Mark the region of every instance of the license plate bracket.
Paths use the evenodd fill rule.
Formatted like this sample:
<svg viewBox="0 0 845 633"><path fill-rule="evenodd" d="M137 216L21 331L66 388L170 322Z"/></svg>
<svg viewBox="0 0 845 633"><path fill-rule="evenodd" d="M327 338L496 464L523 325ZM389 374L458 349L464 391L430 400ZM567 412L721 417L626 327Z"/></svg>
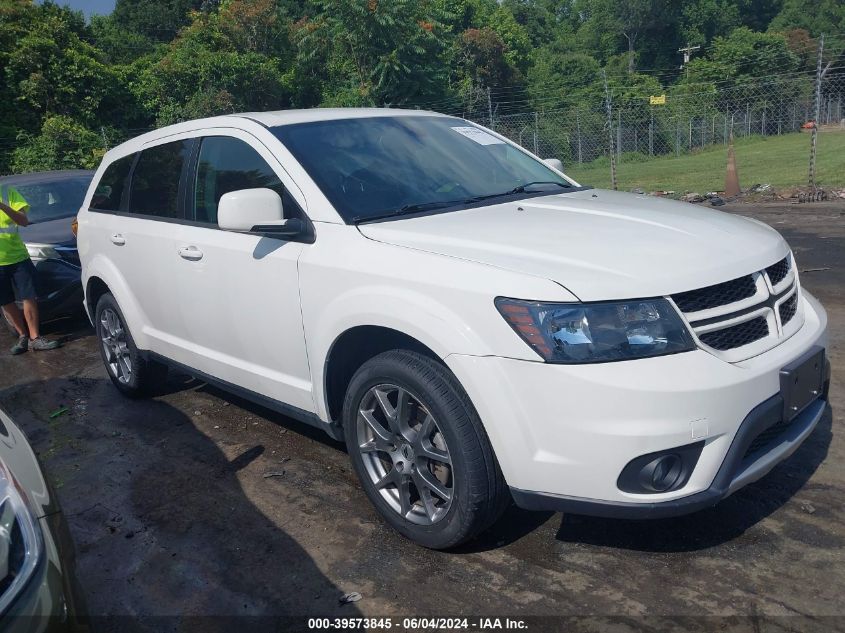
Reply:
<svg viewBox="0 0 845 633"><path fill-rule="evenodd" d="M809 405L821 395L823 389L825 361L825 351L823 347L815 346L805 354L788 364L780 370L780 391L784 402L783 419L789 422L798 415Z"/></svg>

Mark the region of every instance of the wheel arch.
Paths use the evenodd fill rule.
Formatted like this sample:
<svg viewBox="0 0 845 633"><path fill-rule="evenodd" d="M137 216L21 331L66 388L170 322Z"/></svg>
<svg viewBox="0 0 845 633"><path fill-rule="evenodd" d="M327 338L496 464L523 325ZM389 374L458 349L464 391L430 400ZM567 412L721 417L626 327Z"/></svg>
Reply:
<svg viewBox="0 0 845 633"><path fill-rule="evenodd" d="M94 324L95 318L96 307L99 300L103 295L110 292L108 285L99 276L92 276L87 279L85 290L85 307L91 323Z"/></svg>
<svg viewBox="0 0 845 633"><path fill-rule="evenodd" d="M442 363L442 359L433 349L413 336L392 328L378 325L359 325L347 329L337 336L329 348L323 368L323 393L325 408L329 420L341 424L342 420L341 412L347 388L354 374L364 363L381 353L394 349L402 349L414 351Z"/></svg>
<svg viewBox="0 0 845 633"><path fill-rule="evenodd" d="M104 293L112 294L120 309L137 347L142 350L149 350L148 342L143 328L144 320L144 313L137 301L134 294L117 268L110 260L98 255L93 258L83 269L84 273L83 285L85 296L85 306L92 324L94 324L97 302Z"/></svg>

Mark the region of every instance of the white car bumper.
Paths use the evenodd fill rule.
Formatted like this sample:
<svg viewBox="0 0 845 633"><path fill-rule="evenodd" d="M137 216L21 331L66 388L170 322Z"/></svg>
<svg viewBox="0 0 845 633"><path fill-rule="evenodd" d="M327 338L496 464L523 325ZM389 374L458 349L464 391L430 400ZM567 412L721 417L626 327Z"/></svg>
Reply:
<svg viewBox="0 0 845 633"><path fill-rule="evenodd" d="M552 509L600 515L657 517L686 513L710 506L742 486L763 476L776 464L790 455L811 432L827 407L823 395L792 420L769 431L770 440L749 453L748 446L760 433L783 420L784 399L781 395L781 369L825 346L827 316L819 303L805 291L805 322L798 332L775 348L741 363L727 363L702 350L642 360L588 365L557 365L495 357L448 355L446 362L465 387L483 421L504 474L518 505L532 509ZM666 492L624 490L632 472L620 477L631 460L662 451L678 454L691 468Z"/></svg>

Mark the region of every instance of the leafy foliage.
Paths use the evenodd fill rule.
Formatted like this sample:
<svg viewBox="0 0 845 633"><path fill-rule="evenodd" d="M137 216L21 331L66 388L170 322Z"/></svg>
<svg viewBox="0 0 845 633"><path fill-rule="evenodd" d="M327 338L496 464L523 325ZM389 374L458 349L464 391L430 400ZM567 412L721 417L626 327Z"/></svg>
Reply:
<svg viewBox="0 0 845 633"><path fill-rule="evenodd" d="M21 144L14 151L12 158L12 169L17 172L37 171L55 169L84 168L95 168L104 154L104 139L99 135L77 123L68 116L50 116L45 120L39 135L31 137L26 135L20 137Z"/></svg>
<svg viewBox="0 0 845 633"><path fill-rule="evenodd" d="M815 68L818 35L828 33L826 62L839 58L845 42L845 4L840 0L393 0L117 0L113 14L85 20L82 15L49 1L0 0L0 150L0 172L88 164L109 144L155 125L228 112L320 106L420 106L453 111L507 112L569 108L587 103L600 119L605 75L615 100L642 118L655 114L647 105L649 94L701 95L707 108L718 108L716 85L728 79L737 82L739 97L746 78L787 73ZM702 47L682 72L678 49L688 43ZM669 106L658 116L672 115Z"/></svg>

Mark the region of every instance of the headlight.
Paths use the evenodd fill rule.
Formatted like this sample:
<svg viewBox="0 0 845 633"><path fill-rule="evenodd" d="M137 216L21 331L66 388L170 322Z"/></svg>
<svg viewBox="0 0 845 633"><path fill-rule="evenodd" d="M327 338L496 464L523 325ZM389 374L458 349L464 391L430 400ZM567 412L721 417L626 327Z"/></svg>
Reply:
<svg viewBox="0 0 845 633"><path fill-rule="evenodd" d="M15 481L6 469L0 463L0 615L4 614L35 572L37 568L43 548L43 537L37 520L29 509L22 493L17 489Z"/></svg>
<svg viewBox="0 0 845 633"><path fill-rule="evenodd" d="M689 351L695 348L693 339L674 308L664 299L654 299L586 304L545 304L502 298L497 298L496 307L510 325L546 362L571 364L616 361L649 357Z"/></svg>
<svg viewBox="0 0 845 633"><path fill-rule="evenodd" d="M48 244L27 243L26 247L28 251L30 259L36 262L48 259L60 259L60 256L53 246Z"/></svg>

